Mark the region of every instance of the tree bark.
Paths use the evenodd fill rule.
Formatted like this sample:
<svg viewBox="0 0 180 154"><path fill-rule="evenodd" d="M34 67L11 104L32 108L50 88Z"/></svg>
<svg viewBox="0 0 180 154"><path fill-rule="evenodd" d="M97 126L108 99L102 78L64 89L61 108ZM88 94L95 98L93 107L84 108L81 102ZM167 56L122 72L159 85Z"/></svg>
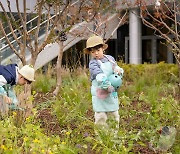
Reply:
<svg viewBox="0 0 180 154"><path fill-rule="evenodd" d="M62 70L62 66L61 68L62 64L62 60L63 52L63 42L61 41L58 42L60 48L57 60L56 68L57 72L56 70L57 74L57 81L56 88L53 93L53 94L57 96L57 95L59 92L60 86L61 88L62 78L61 74Z"/></svg>
<svg viewBox="0 0 180 154"><path fill-rule="evenodd" d="M178 96L180 99L180 63L177 63L178 67L179 78L178 79ZM179 60L180 62L180 57Z"/></svg>

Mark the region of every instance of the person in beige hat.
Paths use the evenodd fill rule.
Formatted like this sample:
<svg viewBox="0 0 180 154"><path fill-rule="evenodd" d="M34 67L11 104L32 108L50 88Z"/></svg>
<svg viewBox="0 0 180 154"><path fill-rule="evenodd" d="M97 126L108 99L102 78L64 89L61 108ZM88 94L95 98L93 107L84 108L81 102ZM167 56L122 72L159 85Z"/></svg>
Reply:
<svg viewBox="0 0 180 154"><path fill-rule="evenodd" d="M4 107L3 103L8 104L8 108L15 109L18 105L18 101L17 99L14 91L13 88L15 85L20 85L31 84L32 81L35 81L34 77L35 73L35 72L34 68L30 65L27 65L23 66L20 70L17 64L10 64L5 66L4 65L0 65L0 95L3 100L0 100L0 111L2 111L3 105Z"/></svg>
<svg viewBox="0 0 180 154"><path fill-rule="evenodd" d="M97 36L96 35L89 37L89 38L86 43L86 47L84 50L85 53L91 55L91 59L89 63L90 77L90 79L92 83L91 89L92 101L93 109L95 113L94 115L95 119L95 123L96 125L100 125L100 128L107 127L108 126L107 121L110 117L112 117L116 123L116 128L120 127L119 126L119 111L118 113L119 107L119 103L117 93L117 89L116 89L112 86L110 81L108 79L109 76L115 73L121 75L123 75L123 69L118 66L114 58L110 55L105 55L104 52L108 47L108 45L104 43L104 42L101 36Z"/></svg>

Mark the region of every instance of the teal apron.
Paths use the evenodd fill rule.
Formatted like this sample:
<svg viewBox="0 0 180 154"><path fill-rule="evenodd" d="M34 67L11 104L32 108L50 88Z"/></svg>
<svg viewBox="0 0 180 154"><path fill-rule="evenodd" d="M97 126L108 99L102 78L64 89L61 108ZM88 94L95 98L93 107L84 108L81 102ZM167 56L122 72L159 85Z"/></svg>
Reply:
<svg viewBox="0 0 180 154"><path fill-rule="evenodd" d="M97 89L99 88L98 85L97 81L96 79L92 81L91 91L92 97L93 110L96 112L108 112L117 111L119 108L119 104L117 94L117 92L108 93L108 96L105 98L104 99L97 97ZM108 77L109 76L112 74L113 74L113 68L112 70L113 65L112 63L108 61L108 62L103 63L99 61L100 67L105 75Z"/></svg>

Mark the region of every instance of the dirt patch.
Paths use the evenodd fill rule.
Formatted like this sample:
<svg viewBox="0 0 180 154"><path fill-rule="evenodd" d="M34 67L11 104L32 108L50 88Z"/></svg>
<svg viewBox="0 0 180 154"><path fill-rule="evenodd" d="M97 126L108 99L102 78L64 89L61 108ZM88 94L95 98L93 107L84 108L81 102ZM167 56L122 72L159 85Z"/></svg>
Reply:
<svg viewBox="0 0 180 154"><path fill-rule="evenodd" d="M153 151L149 149L148 145L145 147L137 144L137 146L136 144L133 150L133 152L136 154L140 154L138 153L143 154L158 154Z"/></svg>
<svg viewBox="0 0 180 154"><path fill-rule="evenodd" d="M61 129L58 121L56 117L57 116L52 115L51 110L50 108L46 108L48 109L43 109L38 112L38 114L37 118L40 119L41 125L41 126L44 130L47 135L56 135L54 134L60 135L61 133Z"/></svg>
<svg viewBox="0 0 180 154"><path fill-rule="evenodd" d="M53 99L54 96L52 92L44 93L39 92L34 96L34 100L35 104L37 104L45 102L50 100Z"/></svg>

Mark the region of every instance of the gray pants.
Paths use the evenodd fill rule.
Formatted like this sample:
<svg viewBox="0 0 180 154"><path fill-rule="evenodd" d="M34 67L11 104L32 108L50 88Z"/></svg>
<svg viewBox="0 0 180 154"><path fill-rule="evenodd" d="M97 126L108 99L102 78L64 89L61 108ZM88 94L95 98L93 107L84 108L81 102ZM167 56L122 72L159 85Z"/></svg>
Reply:
<svg viewBox="0 0 180 154"><path fill-rule="evenodd" d="M119 121L120 117L118 111L114 111L112 112L95 112L95 123L98 127L99 128L105 132L105 133L113 135L115 137L119 136L117 135L119 128L119 123L120 119ZM113 123L108 123L108 120L112 120ZM98 131L96 130L95 129L95 134L98 135Z"/></svg>
<svg viewBox="0 0 180 154"><path fill-rule="evenodd" d="M107 120L111 117L114 121L115 119L115 121L117 124L117 128L119 128L119 115L118 111L114 111L112 112L95 112L95 116L94 114L95 118L95 124L107 126L107 122L106 124Z"/></svg>

